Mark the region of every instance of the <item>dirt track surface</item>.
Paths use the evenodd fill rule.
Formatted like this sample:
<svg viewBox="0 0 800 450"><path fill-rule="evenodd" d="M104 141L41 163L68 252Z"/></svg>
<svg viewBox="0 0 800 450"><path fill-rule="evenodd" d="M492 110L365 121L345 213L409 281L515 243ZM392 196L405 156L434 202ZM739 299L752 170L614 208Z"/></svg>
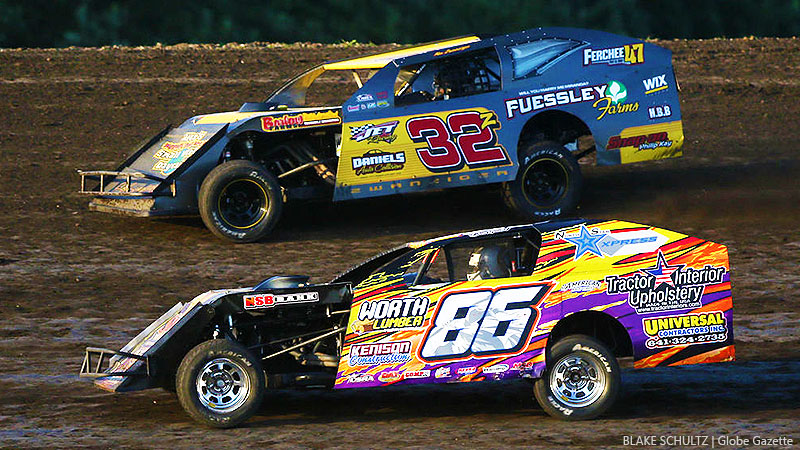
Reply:
<svg viewBox="0 0 800 450"><path fill-rule="evenodd" d="M672 49L681 95L686 142L684 159L589 170L581 215L588 218L617 218L657 225L728 245L732 263L738 363L625 372L625 392L611 415L589 423L564 423L549 418L537 407L527 383L356 390L345 392L277 392L269 395L260 413L241 428L227 431L204 430L189 420L172 395L160 390L121 395L106 394L76 376L86 344L118 348L170 306L211 288L251 285L271 274L306 273L319 282L369 256L395 244L455 231L517 223L501 206L498 191L468 190L356 202L333 206L313 205L291 208L271 240L239 247L213 238L199 220L149 221L87 212L87 199L74 193L79 184L74 169L113 169L137 144L171 123L178 123L194 114L236 109L244 101L260 100L281 81L318 62L392 48L248 45L0 51L0 276L0 447L109 446L124 447L267 446L342 447L622 445L624 435L790 436L800 443L800 193L800 101L800 41L794 38L659 42Z"/></svg>

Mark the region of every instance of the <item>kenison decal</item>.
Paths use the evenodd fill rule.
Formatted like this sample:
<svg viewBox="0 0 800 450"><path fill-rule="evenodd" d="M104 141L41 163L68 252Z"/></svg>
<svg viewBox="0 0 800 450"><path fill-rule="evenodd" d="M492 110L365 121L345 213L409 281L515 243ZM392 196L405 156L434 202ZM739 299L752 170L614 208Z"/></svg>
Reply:
<svg viewBox="0 0 800 450"><path fill-rule="evenodd" d="M301 292L303 293L283 294L265 294L247 295L243 296L244 306L245 309L253 309L270 308L282 304L304 303L315 302L320 298L317 292Z"/></svg>
<svg viewBox="0 0 800 450"><path fill-rule="evenodd" d="M622 276L611 275L605 278L607 294L628 294L628 304L636 310L637 314L693 308L701 307L701 300L705 286L721 283L726 271L725 267L707 265L699 269L688 267L682 264L669 265L659 249L656 266L641 270L630 275Z"/></svg>

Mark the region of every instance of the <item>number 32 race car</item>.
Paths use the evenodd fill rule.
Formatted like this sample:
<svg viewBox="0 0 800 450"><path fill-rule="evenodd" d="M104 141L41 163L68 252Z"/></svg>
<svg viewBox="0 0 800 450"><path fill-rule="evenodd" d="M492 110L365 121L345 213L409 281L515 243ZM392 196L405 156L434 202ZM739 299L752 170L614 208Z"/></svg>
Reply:
<svg viewBox="0 0 800 450"><path fill-rule="evenodd" d="M150 217L177 216L199 214L212 233L237 242L254 242L269 233L279 219L284 203L305 199L344 200L483 184L500 184L504 202L527 220L544 220L572 211L578 204L582 181L578 160L611 165L681 156L683 136L677 88L669 50L639 40L597 31L562 28L542 28L484 39L470 36L417 46L393 52L322 64L297 76L260 103L245 103L238 111L196 116L155 136L114 171L81 171L81 192L94 196L89 208L100 211ZM321 91L334 84L341 98L333 107Z"/></svg>
<svg viewBox="0 0 800 450"><path fill-rule="evenodd" d="M726 246L667 230L615 220L598 222L573 220L489 229L410 243L381 254L323 284L310 284L306 276L274 276L251 288L208 291L185 303L178 303L118 351L87 347L80 373L108 391L130 391L160 386L176 392L182 406L196 421L215 427L232 427L257 412L265 388L329 386L335 389L528 378L534 380L534 396L549 415L570 420L593 418L609 409L617 396L621 381L617 357L632 357L635 368L730 361L734 360L731 284Z"/></svg>

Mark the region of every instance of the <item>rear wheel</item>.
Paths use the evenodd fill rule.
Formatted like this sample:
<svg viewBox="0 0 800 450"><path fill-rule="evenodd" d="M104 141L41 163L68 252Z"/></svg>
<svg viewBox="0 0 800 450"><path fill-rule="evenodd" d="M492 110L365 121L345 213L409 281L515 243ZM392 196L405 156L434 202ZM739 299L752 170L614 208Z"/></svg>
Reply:
<svg viewBox="0 0 800 450"><path fill-rule="evenodd" d="M534 383L534 395L545 412L554 417L566 420L580 420L594 418L609 409L617 397L621 382L620 371L616 358L604 345L589 336L581 335L573 335L564 338L555 343L550 350L547 363L548 368L544 376Z"/></svg>
<svg viewBox="0 0 800 450"><path fill-rule="evenodd" d="M505 203L526 219L543 220L572 212L578 204L582 182L581 172L576 159L570 152L556 142L547 141L534 144L522 150L520 154L520 167L516 179L503 185L503 192Z"/></svg>
<svg viewBox="0 0 800 450"><path fill-rule="evenodd" d="M247 349L236 343L221 339L216 339L203 342L191 350L183 359L178 369L176 383L176 390L180 404L192 418L201 423L216 428L227 428L235 426L251 417L258 409L262 399L265 383L265 378L260 362Z"/></svg>
<svg viewBox="0 0 800 450"><path fill-rule="evenodd" d="M246 160L234 160L219 165L210 172L201 186L198 198L200 214L206 226L217 236L241 243L256 241L269 233L274 227L281 215L283 204L281 188L276 178L262 166Z"/></svg>

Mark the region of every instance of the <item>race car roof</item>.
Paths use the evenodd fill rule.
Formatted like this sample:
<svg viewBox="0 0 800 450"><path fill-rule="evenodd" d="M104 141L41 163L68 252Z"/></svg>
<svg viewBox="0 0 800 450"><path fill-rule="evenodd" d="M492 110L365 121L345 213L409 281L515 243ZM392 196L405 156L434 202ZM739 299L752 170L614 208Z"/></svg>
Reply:
<svg viewBox="0 0 800 450"><path fill-rule="evenodd" d="M478 36L473 35L444 40L420 45L399 50L384 53L323 64L324 70L345 70L368 69L380 69L393 60L437 50L448 48L480 41Z"/></svg>

